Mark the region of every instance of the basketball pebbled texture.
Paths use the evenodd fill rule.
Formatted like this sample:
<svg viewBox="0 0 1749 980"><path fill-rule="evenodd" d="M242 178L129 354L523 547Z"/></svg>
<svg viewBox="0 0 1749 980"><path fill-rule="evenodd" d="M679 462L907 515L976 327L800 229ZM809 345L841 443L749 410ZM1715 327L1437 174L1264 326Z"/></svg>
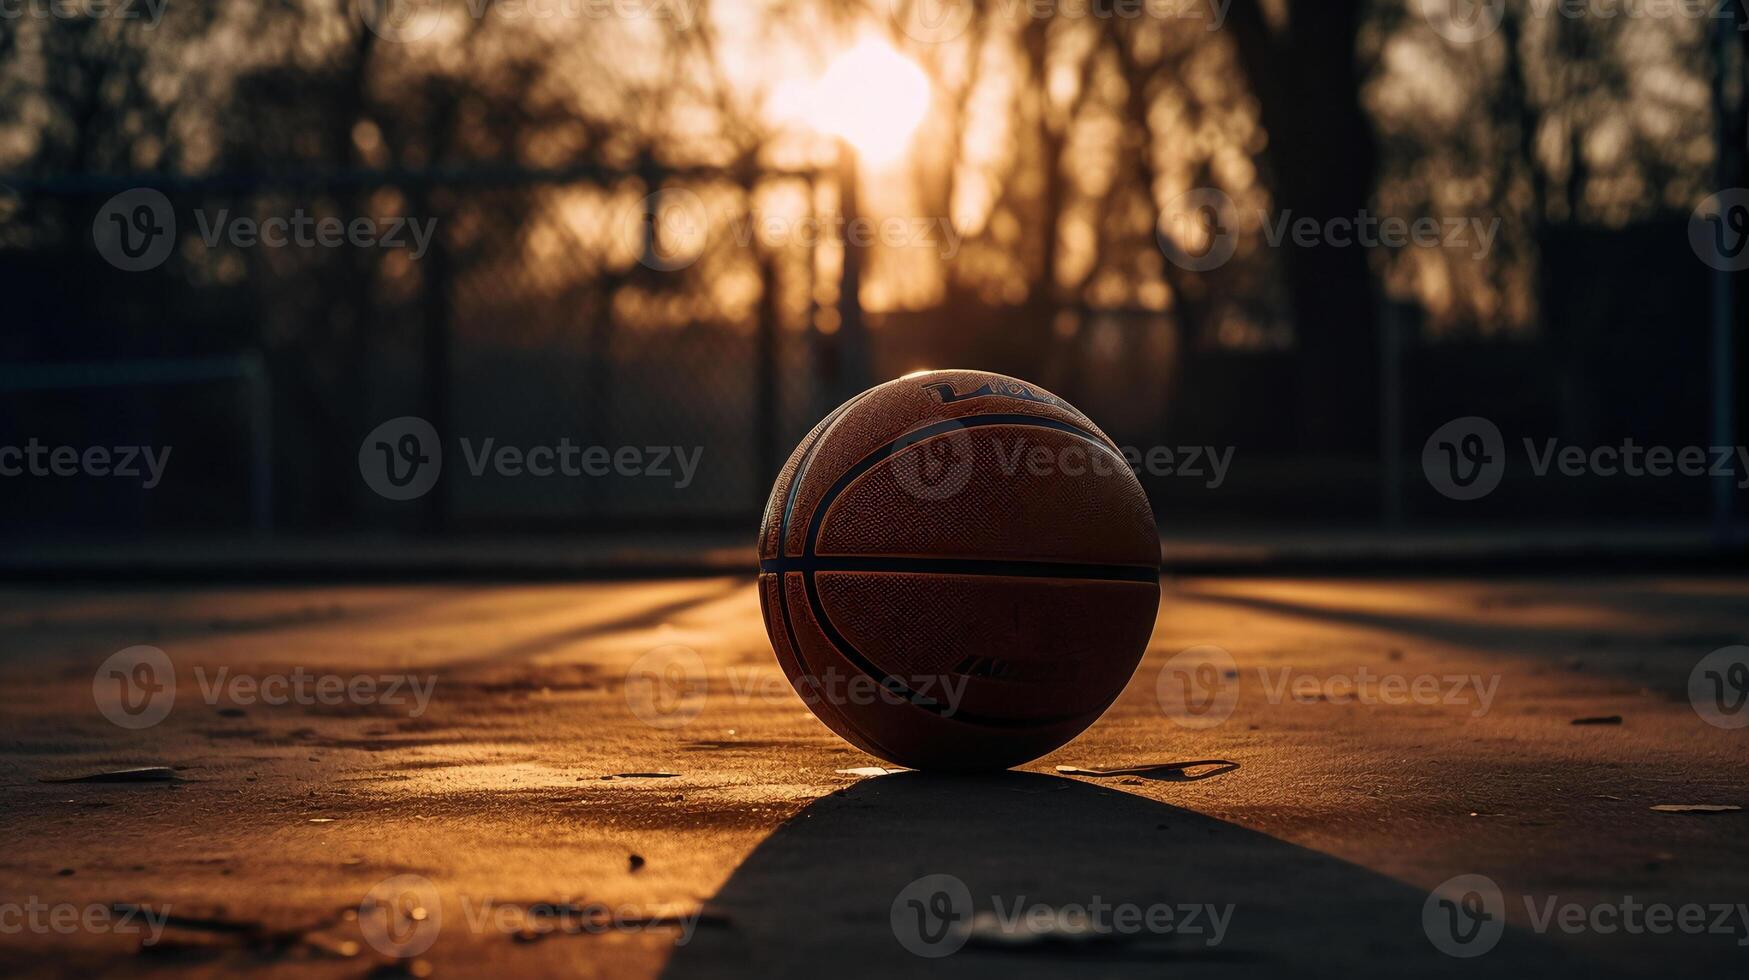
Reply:
<svg viewBox="0 0 1749 980"><path fill-rule="evenodd" d="M828 727L862 750L906 767L945 770L1003 769L1039 757L1072 739L1101 715L1131 678L1152 631L1159 603L1157 530L1144 492L1118 448L1083 414L1037 386L985 371L940 371L911 376L870 389L834 411L805 437L779 474L765 512L759 540L761 608L778 660L796 691Z"/></svg>

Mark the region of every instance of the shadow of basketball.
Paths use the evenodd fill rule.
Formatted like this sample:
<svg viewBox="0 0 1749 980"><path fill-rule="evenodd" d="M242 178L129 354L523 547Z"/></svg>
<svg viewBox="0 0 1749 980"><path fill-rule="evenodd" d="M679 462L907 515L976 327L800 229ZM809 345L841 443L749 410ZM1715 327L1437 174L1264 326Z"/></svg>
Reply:
<svg viewBox="0 0 1749 980"><path fill-rule="evenodd" d="M1460 959L1434 949L1422 920L1427 893L1358 866L1193 812L1064 778L1022 772L966 778L908 773L870 779L814 802L755 849L710 902L730 919L730 928L703 930L675 952L664 974L669 980L729 976L1057 976L1081 970L1098 976L1173 977L1305 974L1339 976L1599 976L1598 968L1526 932L1508 928L1485 956ZM1045 919L1042 927L1001 934L996 913L1011 914L1020 909L1068 910L1122 905L1172 908L1175 928L1108 929L1098 938L1073 937ZM937 891L953 891L963 881L958 903Z"/></svg>

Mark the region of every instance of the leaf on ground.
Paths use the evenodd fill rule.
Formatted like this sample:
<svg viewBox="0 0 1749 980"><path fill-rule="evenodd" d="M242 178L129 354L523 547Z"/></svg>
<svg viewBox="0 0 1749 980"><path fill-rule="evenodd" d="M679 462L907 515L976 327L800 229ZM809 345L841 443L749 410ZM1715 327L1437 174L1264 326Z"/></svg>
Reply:
<svg viewBox="0 0 1749 980"><path fill-rule="evenodd" d="M42 778L38 781L45 783L119 783L162 782L177 781L173 768L160 766L116 770L64 778Z"/></svg>
<svg viewBox="0 0 1749 980"><path fill-rule="evenodd" d="M1238 763L1225 760L1201 760L1194 761L1111 768L1087 768L1067 766L1056 766L1056 772L1061 775L1095 778L1132 777L1169 781L1195 781L1225 774L1240 768Z"/></svg>

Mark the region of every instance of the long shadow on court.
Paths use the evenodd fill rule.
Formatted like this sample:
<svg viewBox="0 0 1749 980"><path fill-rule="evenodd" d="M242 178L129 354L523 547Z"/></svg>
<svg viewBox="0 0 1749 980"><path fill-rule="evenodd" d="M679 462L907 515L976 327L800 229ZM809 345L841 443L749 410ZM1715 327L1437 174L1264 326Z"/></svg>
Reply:
<svg viewBox="0 0 1749 980"><path fill-rule="evenodd" d="M1578 618L1564 623L1528 622L1494 618L1485 608L1452 608L1443 614L1423 611L1400 612L1357 604L1346 606L1297 601L1277 595L1248 595L1183 586L1168 595L1175 598L1344 627L1389 631L1449 644L1460 644L1486 654L1522 657L1556 651L1582 650L1600 659L1613 648L1642 657L1647 650L1665 647L1691 653L1695 657L1738 641L1744 618L1742 597L1728 592L1684 593L1654 582L1641 585L1607 584L1588 588L1542 589L1520 582L1502 589L1525 606L1587 607L1603 614L1632 616L1632 623L1601 625Z"/></svg>
<svg viewBox="0 0 1749 980"><path fill-rule="evenodd" d="M664 974L670 980L699 977L1090 976L1140 977L1333 976L1605 976L1607 972L1521 930L1508 928L1487 955L1459 960L1434 949L1422 920L1427 893L1352 864L1177 807L1063 778L1022 773L955 779L910 773L869 779L811 804L755 849L710 902L729 924L700 930L674 953ZM1136 907L1127 923L1137 931L1078 941L1067 934L1099 905ZM1037 918L1009 938L997 916L1014 914L1018 906ZM1476 924L1463 909L1438 909L1466 937ZM1161 929L1162 911L1146 926L1147 909L1171 908L1174 929ZM938 959L916 954L905 943L939 954L965 938L964 946ZM913 884L930 875L951 875L966 887L957 897L948 878ZM1103 921L1116 932L1124 923L1108 911Z"/></svg>

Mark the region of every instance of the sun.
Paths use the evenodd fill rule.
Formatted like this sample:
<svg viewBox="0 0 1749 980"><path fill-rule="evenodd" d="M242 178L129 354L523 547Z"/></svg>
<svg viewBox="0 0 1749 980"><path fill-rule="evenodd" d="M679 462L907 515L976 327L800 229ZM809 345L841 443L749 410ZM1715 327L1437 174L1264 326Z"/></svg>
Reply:
<svg viewBox="0 0 1749 980"><path fill-rule="evenodd" d="M773 113L849 143L863 163L874 168L890 164L904 155L915 132L929 110L932 97L930 82L921 68L884 41L868 37L834 58L817 81L786 84L775 94L771 106Z"/></svg>

